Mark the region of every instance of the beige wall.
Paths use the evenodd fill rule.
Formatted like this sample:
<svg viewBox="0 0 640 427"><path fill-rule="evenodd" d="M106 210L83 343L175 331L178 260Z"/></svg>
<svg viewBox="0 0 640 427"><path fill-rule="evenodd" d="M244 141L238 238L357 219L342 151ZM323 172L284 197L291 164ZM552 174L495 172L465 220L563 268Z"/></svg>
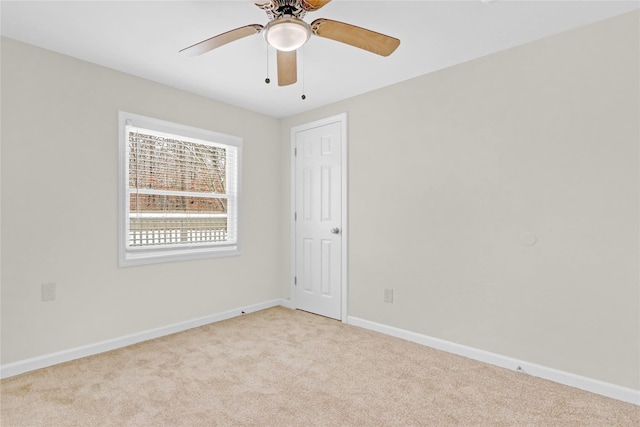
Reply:
<svg viewBox="0 0 640 427"><path fill-rule="evenodd" d="M350 315L639 390L639 165L639 29L637 12L480 59L280 121L6 39L2 40L2 360L4 364L289 295L289 131L292 126L348 111L350 134ZM123 110L244 137L243 257L117 269L117 110ZM57 281L58 295L56 302L40 302L40 282ZM395 303L383 304L383 288L395 289ZM535 246L522 244L527 232L538 237Z"/></svg>
<svg viewBox="0 0 640 427"><path fill-rule="evenodd" d="M283 133L296 125L347 111L349 116L350 271L349 308L350 315L631 388L640 389L639 224L639 45L638 12L633 13L489 56L284 120ZM395 289L395 303L383 303L383 288ZM282 163L289 160L289 142L284 141ZM286 174L281 191L287 196L290 184ZM533 234L538 240L532 247L524 243Z"/></svg>
<svg viewBox="0 0 640 427"><path fill-rule="evenodd" d="M168 325L286 296L281 290L281 251L275 250L280 241L280 128L277 120L64 56L2 38L2 306L2 364L8 363ZM242 256L118 269L117 246L118 110L130 112L243 137L244 163L242 209ZM57 282L57 300L45 303L40 301L40 284L48 281Z"/></svg>

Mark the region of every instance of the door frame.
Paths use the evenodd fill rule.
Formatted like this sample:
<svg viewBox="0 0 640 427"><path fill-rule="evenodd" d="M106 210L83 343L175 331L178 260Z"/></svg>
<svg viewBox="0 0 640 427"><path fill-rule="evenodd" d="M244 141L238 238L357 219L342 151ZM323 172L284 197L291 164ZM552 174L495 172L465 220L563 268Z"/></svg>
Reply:
<svg viewBox="0 0 640 427"><path fill-rule="evenodd" d="M291 236L290 249L290 291L291 309L297 309L294 279L296 275L296 222L294 218L296 207L296 157L294 153L296 140L295 133L338 122L341 124L341 237L341 319L342 323L347 323L348 315L348 240L349 232L348 219L348 117L346 112L340 114L297 126L291 128L290 141L290 147L291 169L290 173L291 189L290 198L291 202L290 217L290 232Z"/></svg>

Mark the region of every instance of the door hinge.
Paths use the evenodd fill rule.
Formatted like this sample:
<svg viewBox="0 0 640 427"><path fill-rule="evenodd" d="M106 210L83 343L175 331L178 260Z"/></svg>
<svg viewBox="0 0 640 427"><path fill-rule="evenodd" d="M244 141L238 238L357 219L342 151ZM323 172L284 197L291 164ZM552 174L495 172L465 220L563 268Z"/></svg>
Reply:
<svg viewBox="0 0 640 427"><path fill-rule="evenodd" d="M297 221L297 212L294 212L294 221Z"/></svg>
<svg viewBox="0 0 640 427"><path fill-rule="evenodd" d="M297 276L294 276L294 285L297 286Z"/></svg>
<svg viewBox="0 0 640 427"><path fill-rule="evenodd" d="M297 147L294 147L294 156L297 156Z"/></svg>

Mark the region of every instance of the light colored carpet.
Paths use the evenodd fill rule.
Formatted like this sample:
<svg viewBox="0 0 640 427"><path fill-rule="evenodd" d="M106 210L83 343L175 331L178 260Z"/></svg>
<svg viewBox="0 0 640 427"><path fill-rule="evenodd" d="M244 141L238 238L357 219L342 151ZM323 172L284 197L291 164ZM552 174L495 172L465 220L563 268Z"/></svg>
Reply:
<svg viewBox="0 0 640 427"><path fill-rule="evenodd" d="M103 354L28 373L1 381L1 426L219 426L236 425L277 426L392 426L500 425L552 426L640 426L640 407L446 353L307 313L281 308L273 308Z"/></svg>

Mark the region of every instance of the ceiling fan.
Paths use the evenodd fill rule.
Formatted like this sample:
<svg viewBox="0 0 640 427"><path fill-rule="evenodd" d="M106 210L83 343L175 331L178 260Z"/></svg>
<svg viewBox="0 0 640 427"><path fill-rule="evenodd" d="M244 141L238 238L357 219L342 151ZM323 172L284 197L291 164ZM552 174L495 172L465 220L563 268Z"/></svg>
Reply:
<svg viewBox="0 0 640 427"><path fill-rule="evenodd" d="M200 55L226 44L248 36L263 32L267 42L277 50L277 59L278 81L279 86L285 86L297 82L297 61L296 50L307 42L312 34L337 41L384 56L388 56L396 50L400 43L399 39L349 24L323 18L316 19L310 25L302 19L307 13L316 11L332 0L260 0L256 5L267 13L269 21L266 25L253 24L234 29L205 40L180 50L180 52L192 56Z"/></svg>

